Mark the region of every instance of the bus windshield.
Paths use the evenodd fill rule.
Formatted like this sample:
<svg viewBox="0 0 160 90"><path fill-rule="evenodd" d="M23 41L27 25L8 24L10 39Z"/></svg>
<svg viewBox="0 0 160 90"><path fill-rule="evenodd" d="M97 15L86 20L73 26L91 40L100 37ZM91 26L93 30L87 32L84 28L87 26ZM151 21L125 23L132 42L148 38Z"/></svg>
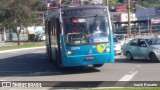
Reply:
<svg viewBox="0 0 160 90"><path fill-rule="evenodd" d="M78 45L93 44L109 42L109 29L108 20L107 22L108 18L105 16L91 16L91 17L75 18L76 17L72 18L65 18L63 19L64 23L65 40L67 46L68 45Z"/></svg>

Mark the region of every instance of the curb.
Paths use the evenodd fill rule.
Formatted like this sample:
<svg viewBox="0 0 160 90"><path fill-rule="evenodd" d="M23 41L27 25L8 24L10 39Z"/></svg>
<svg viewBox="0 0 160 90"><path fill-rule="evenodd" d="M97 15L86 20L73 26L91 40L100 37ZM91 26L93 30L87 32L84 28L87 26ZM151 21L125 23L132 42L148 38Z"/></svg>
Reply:
<svg viewBox="0 0 160 90"><path fill-rule="evenodd" d="M37 49L46 48L46 46L40 46L42 47L38 47L26 48L17 49L9 50L0 51L0 54L3 53L13 52L17 51L30 50Z"/></svg>

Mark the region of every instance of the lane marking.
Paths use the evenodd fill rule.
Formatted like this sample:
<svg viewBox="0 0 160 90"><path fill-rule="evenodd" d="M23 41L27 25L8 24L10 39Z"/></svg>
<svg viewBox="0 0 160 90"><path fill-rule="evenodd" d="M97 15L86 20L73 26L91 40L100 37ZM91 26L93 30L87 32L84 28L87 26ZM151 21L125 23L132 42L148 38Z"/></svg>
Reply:
<svg viewBox="0 0 160 90"><path fill-rule="evenodd" d="M138 68L143 67L140 65L135 66Z"/></svg>
<svg viewBox="0 0 160 90"><path fill-rule="evenodd" d="M4 79L0 79L0 81L7 81Z"/></svg>
<svg viewBox="0 0 160 90"><path fill-rule="evenodd" d="M32 52L35 53L45 53L47 51L35 51L37 52Z"/></svg>
<svg viewBox="0 0 160 90"><path fill-rule="evenodd" d="M119 81L129 81L139 72L137 71L130 71L130 72L122 77Z"/></svg>
<svg viewBox="0 0 160 90"><path fill-rule="evenodd" d="M127 81L129 81L139 72L137 71L129 71L128 74L124 75L114 86L115 87L124 87L127 83ZM126 82L123 82L124 81Z"/></svg>

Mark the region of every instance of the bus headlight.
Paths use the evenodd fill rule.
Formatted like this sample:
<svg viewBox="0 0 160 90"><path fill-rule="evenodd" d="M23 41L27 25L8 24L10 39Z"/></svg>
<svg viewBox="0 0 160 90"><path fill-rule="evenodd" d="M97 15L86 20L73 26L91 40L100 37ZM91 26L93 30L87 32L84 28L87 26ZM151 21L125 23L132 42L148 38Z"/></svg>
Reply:
<svg viewBox="0 0 160 90"><path fill-rule="evenodd" d="M68 50L67 51L67 55L73 55L73 52L72 52Z"/></svg>
<svg viewBox="0 0 160 90"><path fill-rule="evenodd" d="M110 52L110 48L108 48L104 51L109 52Z"/></svg>

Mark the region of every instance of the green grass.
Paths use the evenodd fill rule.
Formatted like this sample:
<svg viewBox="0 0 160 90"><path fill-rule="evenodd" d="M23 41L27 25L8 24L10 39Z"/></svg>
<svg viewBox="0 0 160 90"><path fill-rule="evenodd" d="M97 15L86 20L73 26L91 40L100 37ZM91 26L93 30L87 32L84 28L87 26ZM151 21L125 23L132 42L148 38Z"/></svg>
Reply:
<svg viewBox="0 0 160 90"><path fill-rule="evenodd" d="M95 89L94 88L90 89L82 89L80 90L160 90L160 87L132 87L134 88L130 87L132 88L106 88L102 89L104 88L98 89L95 88Z"/></svg>
<svg viewBox="0 0 160 90"><path fill-rule="evenodd" d="M0 47L0 51L9 50L16 49L27 48L34 47L45 46L45 42L21 42L21 45L11 46L6 46Z"/></svg>

